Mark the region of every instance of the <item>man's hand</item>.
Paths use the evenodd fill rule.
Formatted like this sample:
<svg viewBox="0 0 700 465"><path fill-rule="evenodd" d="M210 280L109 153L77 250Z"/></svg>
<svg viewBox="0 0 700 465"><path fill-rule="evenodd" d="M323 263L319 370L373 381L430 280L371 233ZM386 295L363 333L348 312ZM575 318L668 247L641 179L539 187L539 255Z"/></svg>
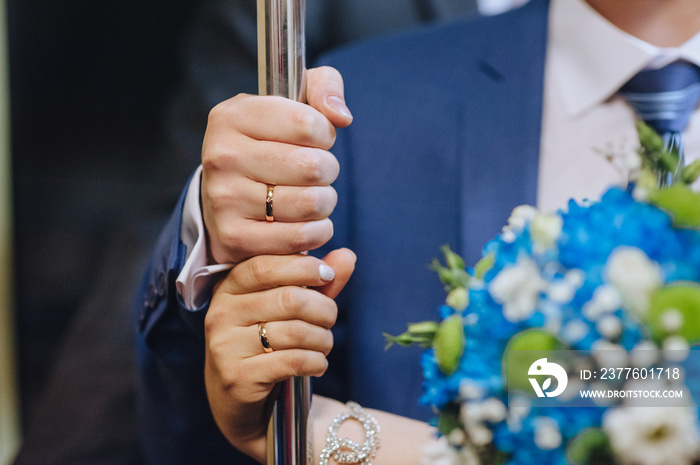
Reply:
<svg viewBox="0 0 700 465"><path fill-rule="evenodd" d="M216 288L205 321L206 354L205 369L205 381L209 403L215 420L225 437L239 450L264 463L266 451L266 432L272 405L271 393L275 384L293 376L321 376L327 368L326 358L334 343L330 329L336 321L337 308L333 299L346 283L354 269L355 255L347 249L340 249L330 253L322 260L307 255L257 256L238 264ZM264 349L258 332L260 323L264 323L272 351L268 353Z"/></svg>
<svg viewBox="0 0 700 465"><path fill-rule="evenodd" d="M335 141L335 128L348 126L353 119L345 104L342 78L335 69L325 67L306 71L308 105L279 97L240 95L218 105L211 111L203 144L201 198L210 256L217 263L237 263L254 256L264 254L290 254L318 248L332 238L333 228L329 216L337 203L337 195L331 184L340 172L338 162L329 151ZM268 185L274 186L273 205L274 223L266 222L266 195Z"/></svg>

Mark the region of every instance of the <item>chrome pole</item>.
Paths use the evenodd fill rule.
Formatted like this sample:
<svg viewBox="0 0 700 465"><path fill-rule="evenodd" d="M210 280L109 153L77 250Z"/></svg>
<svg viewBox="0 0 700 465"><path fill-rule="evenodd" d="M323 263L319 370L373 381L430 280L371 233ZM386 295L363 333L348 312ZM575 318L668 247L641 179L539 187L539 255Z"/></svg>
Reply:
<svg viewBox="0 0 700 465"><path fill-rule="evenodd" d="M260 95L272 95L281 96L298 101L304 101L305 41L305 0L257 0L258 36L258 70ZM310 379L306 377L296 377L282 383L273 410L268 430L267 449L267 465L303 465L310 462L311 446L306 442L311 439L307 430L311 399Z"/></svg>

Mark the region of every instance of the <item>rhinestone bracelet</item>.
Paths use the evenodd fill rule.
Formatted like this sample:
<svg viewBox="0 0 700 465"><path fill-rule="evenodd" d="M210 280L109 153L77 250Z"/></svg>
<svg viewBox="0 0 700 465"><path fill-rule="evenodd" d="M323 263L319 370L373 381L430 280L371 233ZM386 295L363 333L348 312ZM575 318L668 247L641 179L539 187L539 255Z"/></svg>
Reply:
<svg viewBox="0 0 700 465"><path fill-rule="evenodd" d="M371 465L370 460L375 457L380 445L380 427L376 419L368 413L359 405L353 402L348 402L346 405L351 411L343 413L334 419L328 429L328 433L326 439L326 445L321 453L319 465L327 465L328 461L331 457L339 463ZM338 438L338 432L340 427L343 422L353 419L361 423L365 432L365 440L362 446L356 442L348 438Z"/></svg>

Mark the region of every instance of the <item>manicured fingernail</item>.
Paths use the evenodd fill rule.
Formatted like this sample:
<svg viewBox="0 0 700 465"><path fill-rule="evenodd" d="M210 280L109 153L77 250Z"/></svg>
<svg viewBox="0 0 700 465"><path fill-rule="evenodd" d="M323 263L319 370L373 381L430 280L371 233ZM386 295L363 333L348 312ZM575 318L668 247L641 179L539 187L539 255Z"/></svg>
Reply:
<svg viewBox="0 0 700 465"><path fill-rule="evenodd" d="M319 267L320 277L322 281L328 282L332 281L334 279L335 275L334 269L325 264L321 264Z"/></svg>
<svg viewBox="0 0 700 465"><path fill-rule="evenodd" d="M327 101L330 106L344 116L348 118L353 118L353 117L350 111L343 100L339 97L331 95L331 96L327 97Z"/></svg>

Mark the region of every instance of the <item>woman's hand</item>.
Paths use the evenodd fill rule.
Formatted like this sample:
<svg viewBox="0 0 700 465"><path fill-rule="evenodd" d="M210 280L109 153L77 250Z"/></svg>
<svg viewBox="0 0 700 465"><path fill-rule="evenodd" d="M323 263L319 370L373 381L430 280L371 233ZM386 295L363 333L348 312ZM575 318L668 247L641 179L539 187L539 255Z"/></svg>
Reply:
<svg viewBox="0 0 700 465"><path fill-rule="evenodd" d="M355 255L347 249L338 249L320 260L307 255L257 256L238 264L217 286L205 321L206 352L205 379L208 398L215 421L225 436L233 446L263 463L266 456L266 435L273 399L270 395L276 383L294 376L321 376L327 368L326 357L334 344L331 329L336 320L337 307L333 299L346 283L354 269ZM265 352L259 333L260 323L264 325L272 352Z"/></svg>

